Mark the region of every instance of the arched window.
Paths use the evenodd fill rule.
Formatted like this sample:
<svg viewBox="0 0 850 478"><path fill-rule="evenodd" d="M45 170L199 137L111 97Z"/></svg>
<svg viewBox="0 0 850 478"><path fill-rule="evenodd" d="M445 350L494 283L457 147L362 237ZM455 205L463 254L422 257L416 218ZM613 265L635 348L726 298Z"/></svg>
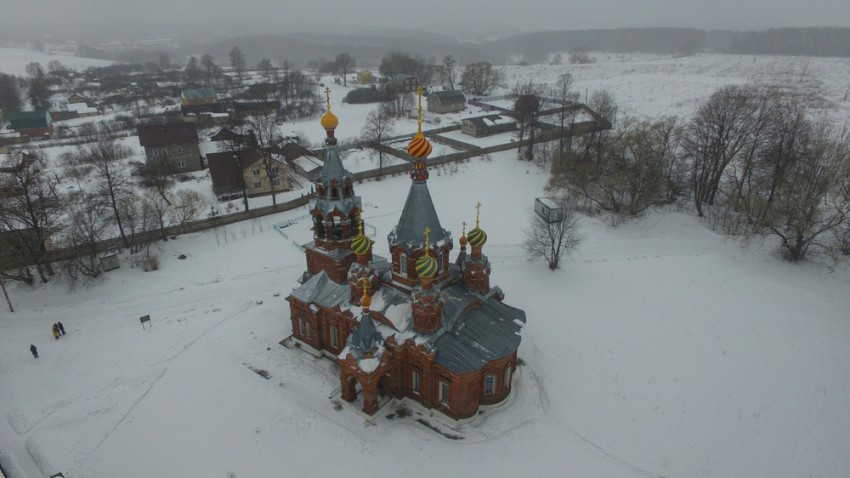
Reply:
<svg viewBox="0 0 850 478"><path fill-rule="evenodd" d="M484 396L491 396L495 394L496 382L496 374L491 373L487 373L485 377L484 384Z"/></svg>
<svg viewBox="0 0 850 478"><path fill-rule="evenodd" d="M407 259L407 254L403 253L399 253L399 273L406 276L408 274L407 265L408 260Z"/></svg>
<svg viewBox="0 0 850 478"><path fill-rule="evenodd" d="M511 363L508 363L504 371L504 379L503 388L507 389L511 386L512 368Z"/></svg>

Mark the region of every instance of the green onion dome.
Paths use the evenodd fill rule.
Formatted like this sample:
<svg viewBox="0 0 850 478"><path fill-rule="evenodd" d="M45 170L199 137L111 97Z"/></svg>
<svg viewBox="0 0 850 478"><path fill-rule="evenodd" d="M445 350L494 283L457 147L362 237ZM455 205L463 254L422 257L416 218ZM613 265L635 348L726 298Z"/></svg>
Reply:
<svg viewBox="0 0 850 478"><path fill-rule="evenodd" d="M367 254L373 242L365 235L361 233L353 239L351 244L353 252L357 255L361 256Z"/></svg>
<svg viewBox="0 0 850 478"><path fill-rule="evenodd" d="M467 237L468 243L472 246L478 247L482 247L486 243L487 237L486 231L477 227L468 232Z"/></svg>
<svg viewBox="0 0 850 478"><path fill-rule="evenodd" d="M439 268L437 261L432 257L430 255L426 254L416 261L415 267L417 273L420 277L424 277L429 278L434 276L437 272Z"/></svg>

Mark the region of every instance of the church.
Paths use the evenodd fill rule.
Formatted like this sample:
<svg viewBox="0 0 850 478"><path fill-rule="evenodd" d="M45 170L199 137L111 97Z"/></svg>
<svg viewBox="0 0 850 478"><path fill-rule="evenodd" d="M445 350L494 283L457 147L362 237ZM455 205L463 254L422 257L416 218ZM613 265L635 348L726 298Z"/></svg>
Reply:
<svg viewBox="0 0 850 478"><path fill-rule="evenodd" d="M443 228L429 193L427 159L433 148L422 133L421 89L419 95L419 130L406 149L413 159L410 189L399 221L388 237L390 259L373 254L373 240L364 233L360 197L355 195L352 175L343 167L334 133L339 121L328 104L320 123L326 131L327 152L322 172L315 182L315 197L310 206L314 241L305 245L307 269L288 298L293 342L303 350L333 358L339 365L341 397L371 416L392 399L407 399L457 421L474 416L483 407L499 404L510 396L525 313L504 303L502 290L490 284L491 264L483 251L488 237L481 225L479 203L474 228L459 237L460 250L452 261L453 240L450 231Z"/></svg>

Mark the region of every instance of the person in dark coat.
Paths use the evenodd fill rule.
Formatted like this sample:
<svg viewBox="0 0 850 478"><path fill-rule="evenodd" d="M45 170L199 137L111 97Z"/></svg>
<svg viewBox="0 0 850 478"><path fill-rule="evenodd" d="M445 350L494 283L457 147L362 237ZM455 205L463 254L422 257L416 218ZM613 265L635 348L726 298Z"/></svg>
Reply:
<svg viewBox="0 0 850 478"><path fill-rule="evenodd" d="M36 346L31 344L30 349L31 352L34 358L38 358L38 352Z"/></svg>
<svg viewBox="0 0 850 478"><path fill-rule="evenodd" d="M55 339L58 340L59 336L59 329L57 324L55 323L54 322L52 329L53 334Z"/></svg>
<svg viewBox="0 0 850 478"><path fill-rule="evenodd" d="M57 324L60 334L60 335L64 336L66 334L65 331L63 324L60 322L57 323Z"/></svg>

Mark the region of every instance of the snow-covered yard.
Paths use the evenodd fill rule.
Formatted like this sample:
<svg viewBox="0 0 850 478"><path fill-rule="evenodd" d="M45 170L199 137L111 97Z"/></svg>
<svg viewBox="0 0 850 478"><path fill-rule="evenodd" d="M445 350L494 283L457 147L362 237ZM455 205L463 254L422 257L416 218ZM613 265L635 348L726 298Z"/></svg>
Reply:
<svg viewBox="0 0 850 478"><path fill-rule="evenodd" d="M367 470L377 463L410 476L432 476L434 463L459 475L697 476L845 476L850 470L845 444L850 440L848 322L850 272L812 264L786 265L761 249L746 250L710 231L684 212L664 211L614 229L590 218L584 221L585 246L555 274L540 263L528 263L519 243L534 200L545 180L545 174L503 152L490 161L473 160L460 166L458 174L433 171L430 186L443 224L459 235L461 222L474 219L474 201L483 202L482 224L490 238L485 250L493 263L493 283L503 287L510 301L529 313L520 352L523 362L513 403L480 423L453 431L465 439L449 440L409 418L385 419L386 410L372 427L348 409L337 411L329 397L339 385L331 365L277 344L290 333L286 296L303 267L303 256L270 225L305 213L299 210L157 244L162 270L147 273L129 267L129 258L99 283L71 291L56 283L31 291L11 287L17 312L0 320L0 413L0 446L16 460L10 465L40 476L62 470L69 477L156 476L269 476L279 474L337 474L345 470ZM377 227L376 252L386 254L386 235L398 219L409 179L401 177L358 185L368 223ZM297 242L309 238L308 223L297 223L286 230ZM52 341L50 324L62 320L69 335ZM154 327L143 330L137 318L150 313ZM513 195L504 195L500 186L510 176ZM33 360L26 348L37 344L41 357ZM250 370L268 370L269 381Z"/></svg>

